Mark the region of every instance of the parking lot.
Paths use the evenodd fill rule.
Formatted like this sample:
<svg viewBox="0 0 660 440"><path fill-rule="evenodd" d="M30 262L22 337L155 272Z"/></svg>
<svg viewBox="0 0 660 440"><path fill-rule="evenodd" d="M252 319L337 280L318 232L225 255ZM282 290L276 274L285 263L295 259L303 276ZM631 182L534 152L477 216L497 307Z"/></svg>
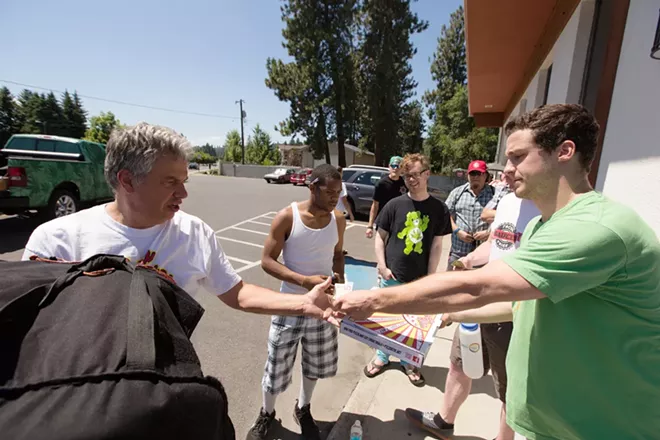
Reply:
<svg viewBox="0 0 660 440"><path fill-rule="evenodd" d="M185 211L201 218L215 230L218 240L232 264L246 282L278 290L279 282L263 272L259 264L264 242L274 215L293 201L305 200L308 196L308 188L289 185L269 185L260 179L218 177L193 174L187 187L189 194L182 207ZM230 401L230 412L237 429L237 438L243 438L256 417L261 405L261 379L266 358L267 336L270 317L245 313L230 309L211 294L204 294L197 298L207 311L193 335L193 341L200 357L205 373L220 378L227 389ZM340 361L338 377L318 382L312 406L314 415L325 432L329 430L354 388L371 353L367 347L353 340L342 337L340 344ZM31 231L39 224L35 219L0 218L0 260L19 260ZM349 251L348 265L373 270L373 241L364 238L365 223L358 221L347 225L345 248ZM299 431L292 418L293 405L299 390L300 368L298 363L291 386L278 400L276 408L281 424L276 425L273 439L297 439Z"/></svg>

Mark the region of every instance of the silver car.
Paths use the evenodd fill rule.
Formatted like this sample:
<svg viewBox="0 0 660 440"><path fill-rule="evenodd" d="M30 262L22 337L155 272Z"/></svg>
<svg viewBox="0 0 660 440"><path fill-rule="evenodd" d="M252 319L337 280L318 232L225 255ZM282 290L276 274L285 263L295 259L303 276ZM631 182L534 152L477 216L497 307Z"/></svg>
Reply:
<svg viewBox="0 0 660 440"><path fill-rule="evenodd" d="M347 198L353 213L358 213L368 215L371 207L375 190L375 186L382 177L389 174L389 169L382 167L369 167L359 168L356 166L352 166L343 169L342 178L346 185L348 194Z"/></svg>
<svg viewBox="0 0 660 440"><path fill-rule="evenodd" d="M389 169L382 167L353 165L347 168L344 168L342 178L346 184L348 194L347 198L350 204L353 213L360 213L368 216L372 205L376 185L381 178L389 174ZM435 181L441 177L433 175L429 177L428 186L428 191L430 195L442 201L446 200L448 193Z"/></svg>

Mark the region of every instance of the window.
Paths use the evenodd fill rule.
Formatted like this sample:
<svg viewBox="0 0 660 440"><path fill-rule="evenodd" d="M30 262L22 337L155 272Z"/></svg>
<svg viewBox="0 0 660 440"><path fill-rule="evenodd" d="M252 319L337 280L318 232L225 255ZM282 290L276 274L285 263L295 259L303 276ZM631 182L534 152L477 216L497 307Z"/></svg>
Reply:
<svg viewBox="0 0 660 440"><path fill-rule="evenodd" d="M24 150L32 150L32 151L36 150L36 139L34 138L18 137L14 137L6 146L7 149Z"/></svg>
<svg viewBox="0 0 660 440"><path fill-rule="evenodd" d="M347 181L358 171L356 170L354 170L344 169L342 175L342 181L346 182Z"/></svg>
<svg viewBox="0 0 660 440"><path fill-rule="evenodd" d="M552 65L550 65L547 71L546 83L545 84L544 94L543 101L543 105L546 105L547 103L549 91L552 72Z"/></svg>
<svg viewBox="0 0 660 440"><path fill-rule="evenodd" d="M66 153L79 154L81 153L78 144L69 142L62 142L58 141L55 145L55 151L59 153Z"/></svg>
<svg viewBox="0 0 660 440"><path fill-rule="evenodd" d="M55 150L55 146L56 142L52 140L49 140L39 139L37 143L37 151L52 152L56 151Z"/></svg>
<svg viewBox="0 0 660 440"><path fill-rule="evenodd" d="M383 174L382 172L364 172L357 177L353 183L374 186L379 181Z"/></svg>

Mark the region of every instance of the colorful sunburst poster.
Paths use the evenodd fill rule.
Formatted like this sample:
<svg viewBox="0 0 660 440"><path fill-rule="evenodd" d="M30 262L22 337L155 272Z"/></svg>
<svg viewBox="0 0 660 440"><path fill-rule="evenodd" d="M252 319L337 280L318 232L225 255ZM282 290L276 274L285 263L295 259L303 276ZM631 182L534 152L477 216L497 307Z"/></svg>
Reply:
<svg viewBox="0 0 660 440"><path fill-rule="evenodd" d="M352 338L378 349L418 367L422 365L433 341L435 333L441 323L441 315L394 315L377 313L366 320L356 321L346 318L341 322L341 332Z"/></svg>

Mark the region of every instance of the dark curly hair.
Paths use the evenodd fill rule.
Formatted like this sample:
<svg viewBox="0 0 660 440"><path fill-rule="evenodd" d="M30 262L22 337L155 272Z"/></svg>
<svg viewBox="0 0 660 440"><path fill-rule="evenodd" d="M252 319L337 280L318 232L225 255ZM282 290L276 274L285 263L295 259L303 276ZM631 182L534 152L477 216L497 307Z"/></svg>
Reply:
<svg viewBox="0 0 660 440"><path fill-rule="evenodd" d="M341 175L339 171L333 166L329 164L322 164L314 168L310 176L310 182L314 183L319 186L323 186L330 180L341 180Z"/></svg>
<svg viewBox="0 0 660 440"><path fill-rule="evenodd" d="M528 129L532 131L535 143L545 151L552 152L564 141L569 140L573 142L579 155L579 160L584 169L589 170L594 158L598 140L600 127L597 121L585 107L575 104L555 104L542 106L514 118L505 125L505 135L508 136L516 131Z"/></svg>

